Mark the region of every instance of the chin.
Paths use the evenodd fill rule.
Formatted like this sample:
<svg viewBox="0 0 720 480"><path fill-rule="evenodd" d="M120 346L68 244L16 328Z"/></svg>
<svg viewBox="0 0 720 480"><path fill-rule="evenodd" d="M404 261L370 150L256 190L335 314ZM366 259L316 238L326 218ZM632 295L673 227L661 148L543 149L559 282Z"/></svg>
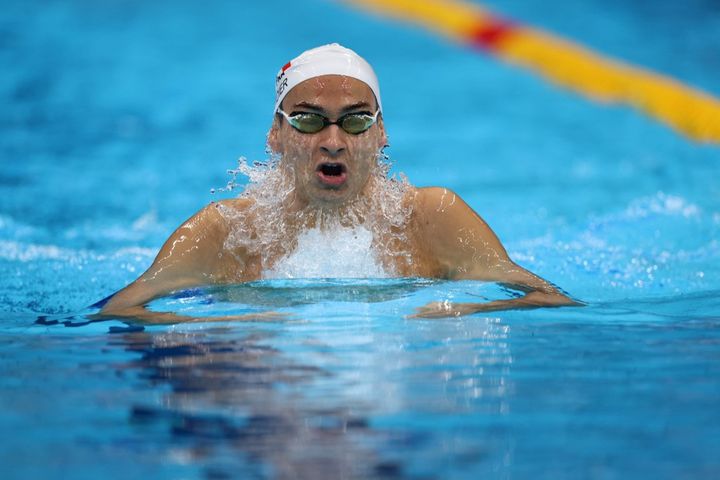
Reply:
<svg viewBox="0 0 720 480"><path fill-rule="evenodd" d="M329 188L322 186L314 186L308 195L309 203L322 207L336 207L351 203L351 202L357 198L358 192L347 185L340 188Z"/></svg>
<svg viewBox="0 0 720 480"><path fill-rule="evenodd" d="M345 192L333 191L326 191L321 194L317 194L312 197L310 203L322 207L334 207L341 206L350 202L354 197Z"/></svg>

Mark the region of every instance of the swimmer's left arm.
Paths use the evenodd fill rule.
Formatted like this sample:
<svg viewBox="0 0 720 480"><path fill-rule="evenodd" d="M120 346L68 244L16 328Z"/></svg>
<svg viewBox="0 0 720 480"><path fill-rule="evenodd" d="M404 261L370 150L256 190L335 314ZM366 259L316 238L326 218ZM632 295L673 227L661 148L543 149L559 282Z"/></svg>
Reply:
<svg viewBox="0 0 720 480"><path fill-rule="evenodd" d="M565 295L556 287L513 262L497 237L487 224L458 196L450 190L438 188L420 189L417 205L420 209L421 231L432 256L438 261L445 278L457 280L468 279L496 282L524 294L517 298L479 303L434 302L420 308L414 316L427 318L455 316L501 310L580 305Z"/></svg>

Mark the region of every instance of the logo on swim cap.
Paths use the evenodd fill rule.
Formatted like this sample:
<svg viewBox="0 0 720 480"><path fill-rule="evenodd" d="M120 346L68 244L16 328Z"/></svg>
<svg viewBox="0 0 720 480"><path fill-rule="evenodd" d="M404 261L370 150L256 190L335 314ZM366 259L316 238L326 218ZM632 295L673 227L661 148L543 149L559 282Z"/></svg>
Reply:
<svg viewBox="0 0 720 480"><path fill-rule="evenodd" d="M276 76L276 99L274 113L277 111L283 99L293 87L306 80L325 75L341 75L354 78L368 85L375 96L380 112L382 108L378 80L370 64L353 51L338 44L333 43L305 51L282 67Z"/></svg>
<svg viewBox="0 0 720 480"><path fill-rule="evenodd" d="M285 75L285 71L291 66L291 62L288 62L285 66L284 65L276 78L276 98L281 96L288 84L288 81Z"/></svg>

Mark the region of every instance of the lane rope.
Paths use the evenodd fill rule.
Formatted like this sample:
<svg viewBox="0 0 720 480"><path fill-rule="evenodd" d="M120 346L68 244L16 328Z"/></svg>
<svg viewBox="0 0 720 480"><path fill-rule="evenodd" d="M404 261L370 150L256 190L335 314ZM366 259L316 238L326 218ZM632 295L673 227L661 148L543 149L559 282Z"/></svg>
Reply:
<svg viewBox="0 0 720 480"><path fill-rule="evenodd" d="M629 105L653 117L695 141L709 143L720 143L720 100L707 93L691 87L669 77L604 56L572 42L546 32L500 18L479 5L457 0L345 0L346 2L381 15L415 23L462 43L472 46L512 63L539 73L551 81L600 102Z"/></svg>

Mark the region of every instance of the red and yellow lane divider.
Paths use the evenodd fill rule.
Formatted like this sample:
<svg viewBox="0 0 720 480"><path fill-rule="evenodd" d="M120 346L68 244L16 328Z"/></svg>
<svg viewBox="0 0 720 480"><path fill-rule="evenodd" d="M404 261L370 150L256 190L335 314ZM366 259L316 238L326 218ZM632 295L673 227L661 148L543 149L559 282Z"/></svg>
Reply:
<svg viewBox="0 0 720 480"><path fill-rule="evenodd" d="M707 93L694 89L668 77L602 56L578 45L541 31L501 19L480 6L459 0L345 0L381 14L417 23L456 40L485 50L511 62L537 71L552 81L585 95L597 101L628 104L645 112L691 138L700 142L720 143L720 101Z"/></svg>

